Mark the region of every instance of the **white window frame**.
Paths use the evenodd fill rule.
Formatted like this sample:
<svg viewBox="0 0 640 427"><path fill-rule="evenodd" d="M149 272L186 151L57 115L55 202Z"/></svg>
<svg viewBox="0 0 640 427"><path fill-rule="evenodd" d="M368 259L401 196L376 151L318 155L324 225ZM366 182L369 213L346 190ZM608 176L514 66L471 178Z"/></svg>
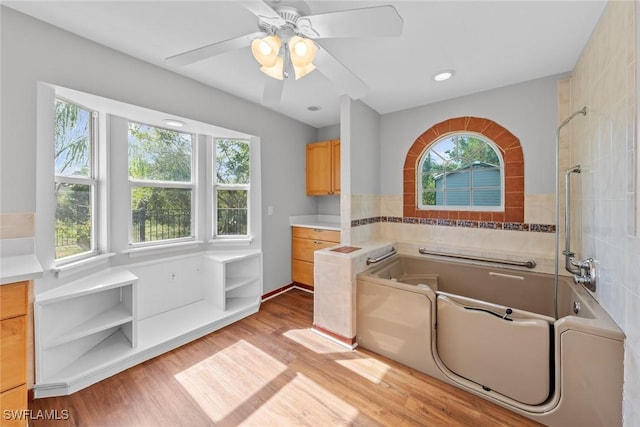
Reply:
<svg viewBox="0 0 640 427"><path fill-rule="evenodd" d="M89 258L94 257L99 254L98 247L99 247L97 227L100 216L97 203L99 187L98 182L96 178L98 169L98 153L97 146L99 141L98 134L98 120L99 114L91 108L86 107L77 102L68 100L60 96L56 96L56 102L59 100L74 105L90 113L89 130L89 153L90 157L89 161L90 173L88 177L61 175L55 174L55 167L54 170L54 184L76 184L89 186L90 190L91 219L90 242L90 250L81 253L61 258L55 258L55 245L54 248L54 265L57 267L72 263ZM54 231L56 227L56 222L55 213L57 209L57 200L54 206Z"/></svg>
<svg viewBox="0 0 640 427"><path fill-rule="evenodd" d="M500 149L497 144L482 134L466 131L456 131L444 135L432 142L423 152L420 157L416 171L416 205L418 210L464 211L500 212L504 212L505 194L505 176L504 159ZM424 161L431 149L445 139L449 139L456 136L472 136L481 139L489 145L494 151L499 159L500 177L500 205L492 206L454 205L426 205L422 203L422 179L423 175L422 170ZM470 173L470 193L473 189L472 173Z"/></svg>
<svg viewBox="0 0 640 427"><path fill-rule="evenodd" d="M252 229L251 225L252 213L252 199L251 184L253 180L254 172L254 164L253 160L254 152L252 148L252 143L249 139L213 137L212 152L208 157L212 162L211 175L211 186L212 208L211 235L213 241L244 241L251 240L252 236ZM234 184L218 183L215 171L217 170L217 142L222 139L231 139L237 141L241 141L249 146L249 184ZM219 235L217 232L217 224L218 218L217 211L218 190L243 190L247 192L247 225L247 233L242 235Z"/></svg>
<svg viewBox="0 0 640 427"><path fill-rule="evenodd" d="M198 195L196 190L197 160L197 135L190 132L185 132L175 129L166 128L141 122L130 118L127 123L133 123L154 128L158 128L166 130L190 135L191 139L191 182L186 182L137 179L128 176L129 190L129 199L128 244L129 248L139 248L153 246L162 246L187 242L192 242L196 240L197 230L196 212ZM169 239L157 240L134 243L132 237L133 226L132 203L131 205L133 188L148 187L168 189L187 189L191 191L191 215L190 236L181 237ZM127 154L127 175L129 170L129 158Z"/></svg>

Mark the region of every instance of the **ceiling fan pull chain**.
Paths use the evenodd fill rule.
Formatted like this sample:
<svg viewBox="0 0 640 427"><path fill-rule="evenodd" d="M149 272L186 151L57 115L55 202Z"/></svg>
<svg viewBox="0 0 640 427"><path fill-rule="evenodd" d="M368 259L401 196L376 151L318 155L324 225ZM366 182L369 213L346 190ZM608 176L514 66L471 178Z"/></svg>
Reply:
<svg viewBox="0 0 640 427"><path fill-rule="evenodd" d="M288 68L290 65L290 56L288 42L283 43L284 53L284 58L283 77L288 80L289 75Z"/></svg>

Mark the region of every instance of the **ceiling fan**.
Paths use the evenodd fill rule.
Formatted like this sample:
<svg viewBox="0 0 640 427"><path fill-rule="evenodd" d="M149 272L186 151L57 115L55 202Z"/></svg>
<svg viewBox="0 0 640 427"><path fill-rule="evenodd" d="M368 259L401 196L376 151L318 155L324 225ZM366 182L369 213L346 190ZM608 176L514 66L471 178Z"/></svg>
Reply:
<svg viewBox="0 0 640 427"><path fill-rule="evenodd" d="M285 79L294 73L296 80L316 69L331 81L341 94L347 93L352 99L360 99L365 95L368 89L365 83L314 40L328 38L381 37L398 36L402 33L403 21L393 6L386 5L316 14L309 14L304 2L293 2L249 0L236 1L257 17L259 31L201 47L166 58L167 62L174 65L183 66L234 50L250 46L254 57L263 66L259 69L272 78L266 80L263 96L263 105L275 105L279 103Z"/></svg>

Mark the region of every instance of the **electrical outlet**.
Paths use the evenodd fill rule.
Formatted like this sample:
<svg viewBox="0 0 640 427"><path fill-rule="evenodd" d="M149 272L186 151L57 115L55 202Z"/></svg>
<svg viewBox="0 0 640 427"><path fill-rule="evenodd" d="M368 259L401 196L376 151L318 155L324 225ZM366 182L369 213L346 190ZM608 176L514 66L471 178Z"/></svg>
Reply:
<svg viewBox="0 0 640 427"><path fill-rule="evenodd" d="M268 206L267 210L267 214L270 216L273 215L274 211L274 207L272 206Z"/></svg>

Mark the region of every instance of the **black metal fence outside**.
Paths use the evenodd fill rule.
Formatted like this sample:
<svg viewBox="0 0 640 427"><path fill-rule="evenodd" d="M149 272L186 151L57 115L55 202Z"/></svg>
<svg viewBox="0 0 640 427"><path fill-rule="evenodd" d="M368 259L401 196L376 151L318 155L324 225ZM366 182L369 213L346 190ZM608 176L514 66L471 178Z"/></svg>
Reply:
<svg viewBox="0 0 640 427"><path fill-rule="evenodd" d="M247 208L217 208L217 235L247 235Z"/></svg>
<svg viewBox="0 0 640 427"><path fill-rule="evenodd" d="M191 236L191 210L175 210L171 209L165 210L156 210L152 211L144 209L132 210L132 228L131 232L132 242L136 243L159 240L164 240Z"/></svg>
<svg viewBox="0 0 640 427"><path fill-rule="evenodd" d="M191 236L191 210L176 210L172 209L157 211L152 211L144 209L132 210L132 243L138 243L159 240L164 240ZM247 208L217 208L217 235L247 235ZM84 235L80 230L82 224L75 224L56 229L55 240L56 247L61 247L77 245Z"/></svg>

